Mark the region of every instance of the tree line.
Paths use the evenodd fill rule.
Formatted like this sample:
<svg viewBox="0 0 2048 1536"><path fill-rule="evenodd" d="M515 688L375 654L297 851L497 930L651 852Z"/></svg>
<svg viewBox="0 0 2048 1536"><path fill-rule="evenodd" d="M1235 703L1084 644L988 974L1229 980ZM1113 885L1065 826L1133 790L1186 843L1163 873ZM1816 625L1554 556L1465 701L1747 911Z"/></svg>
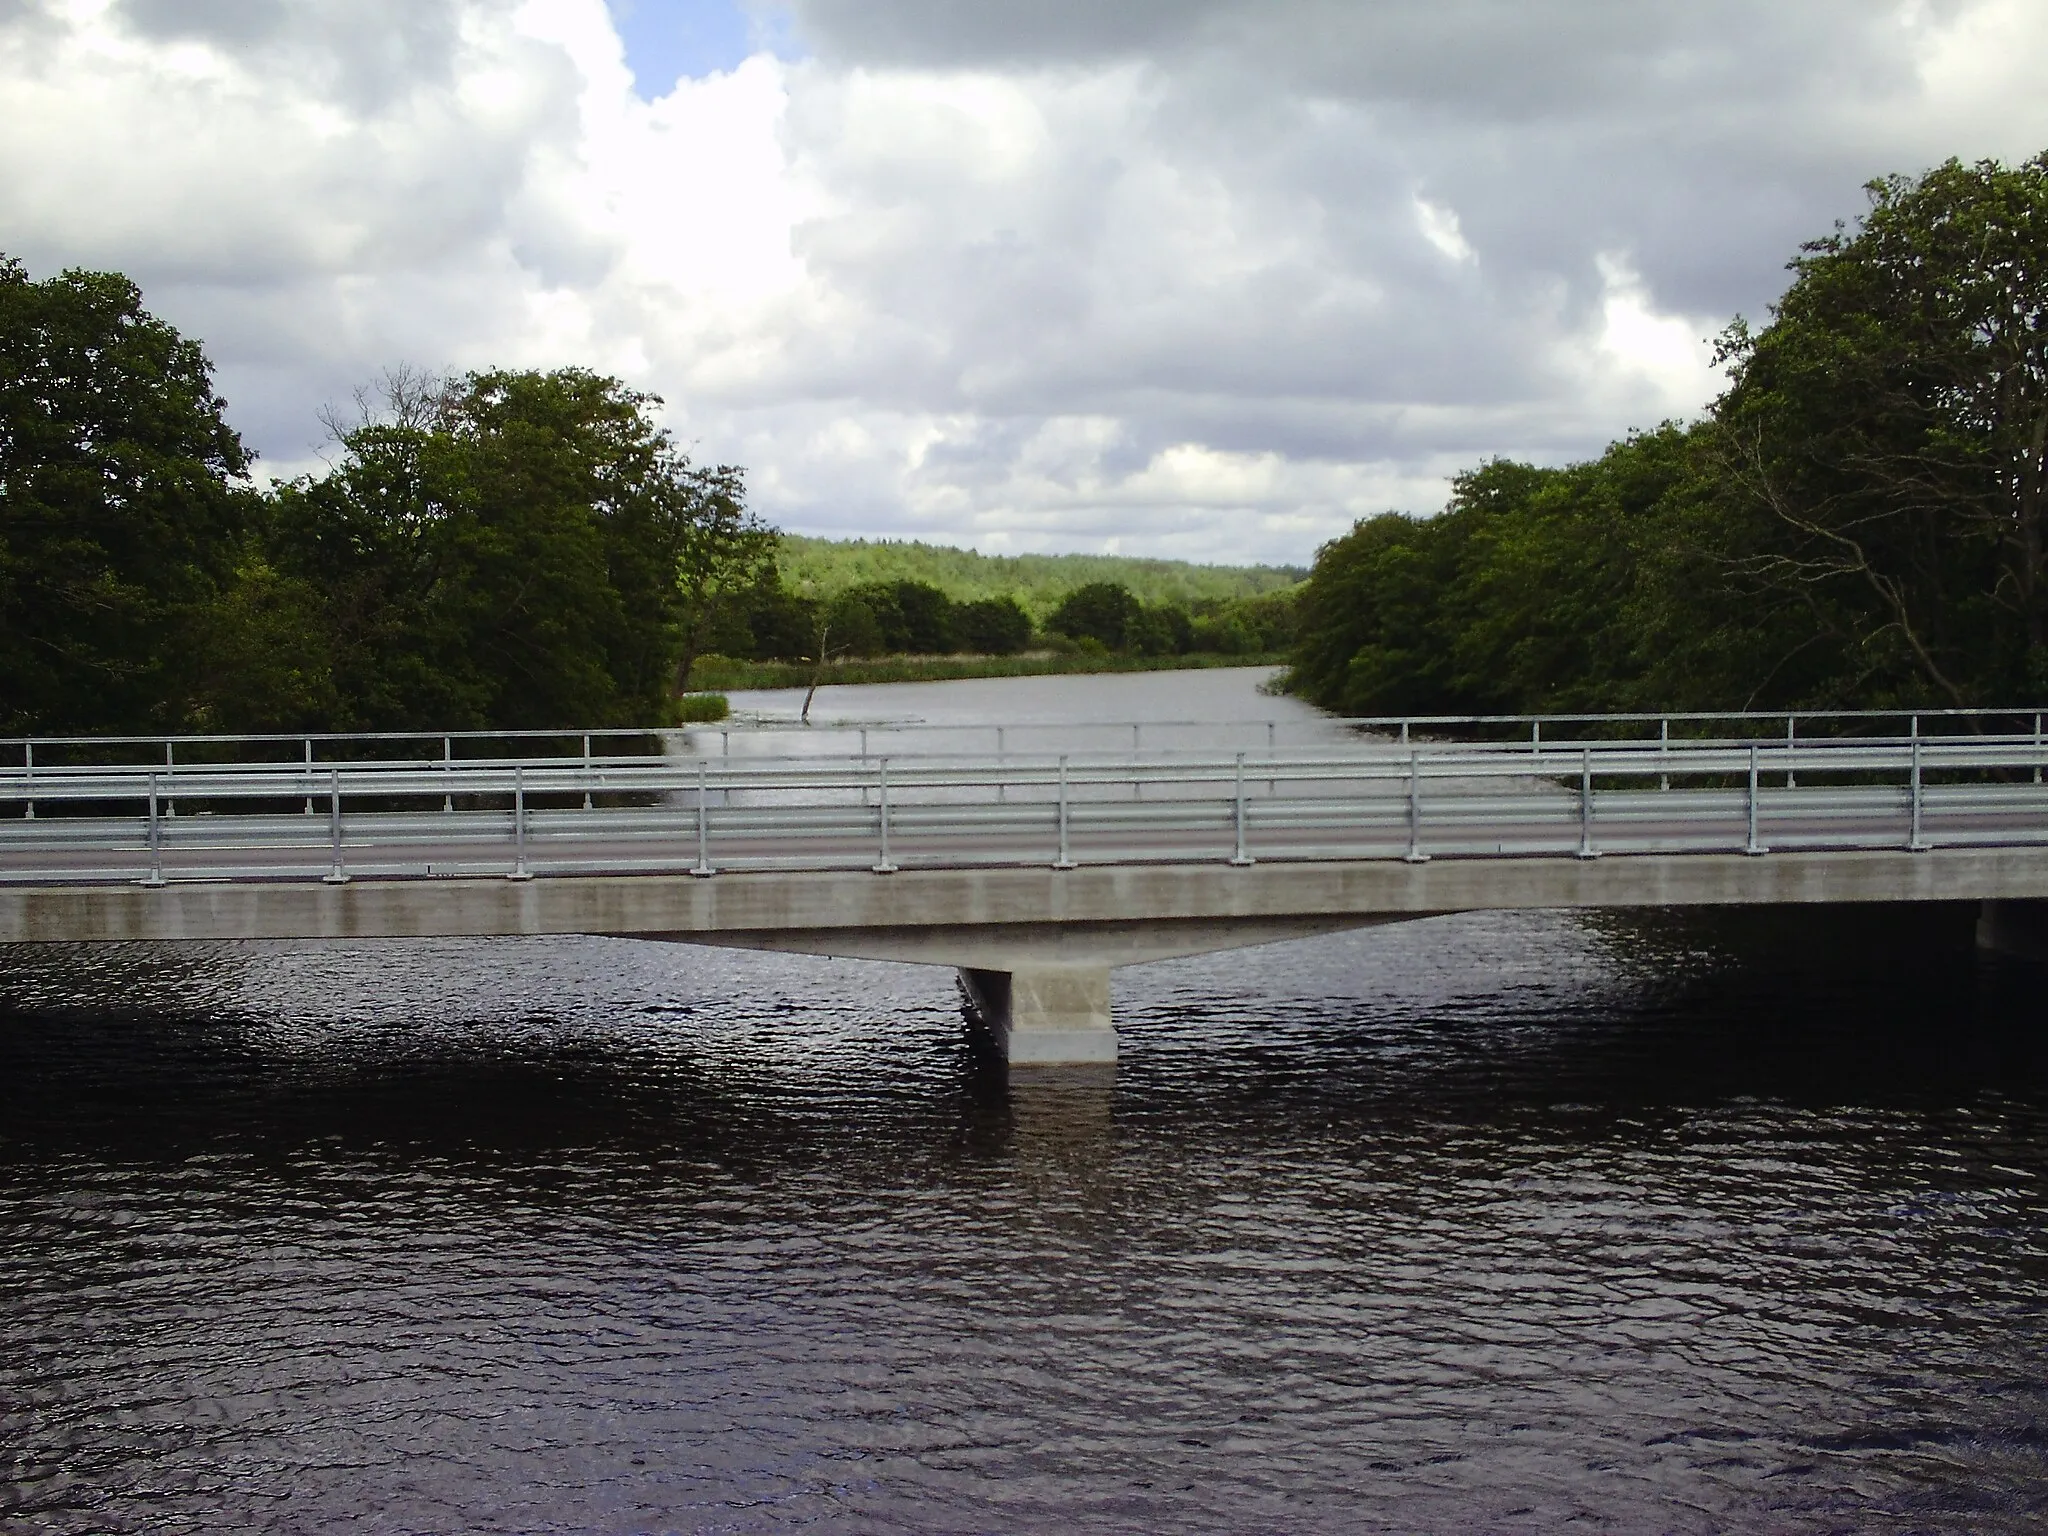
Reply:
<svg viewBox="0 0 2048 1536"><path fill-rule="evenodd" d="M783 580L776 531L748 510L739 467L692 463L653 418L659 399L588 370L480 371L449 380L399 369L329 422L334 457L324 472L259 486L200 346L146 310L136 285L119 274L70 271L40 282L0 256L0 734L42 734L651 727L676 718L700 656L797 660L896 653L1006 655L1037 644L1150 655L1205 647L1237 654L1278 651L1294 638L1286 595L1144 603L1115 581L1081 586L1038 625L1013 595L954 595L917 579L870 580L833 590Z"/></svg>
<svg viewBox="0 0 2048 1536"><path fill-rule="evenodd" d="M1717 342L1729 385L1701 420L1634 433L1589 462L1553 469L1496 459L1456 477L1449 506L1427 521L1391 513L1366 519L1320 551L1302 594L1290 686L1317 703L1353 714L2048 704L2048 154L2017 165L1948 162L1921 176L1872 181L1864 217L1802 247L1767 325L1733 321Z"/></svg>
<svg viewBox="0 0 2048 1536"><path fill-rule="evenodd" d="M752 587L733 590L706 627L702 653L754 661L826 661L894 655L1012 655L1030 649L1160 658L1199 652L1237 657L1284 653L1295 639L1293 593L1287 589L1247 597L1145 602L1119 582L1090 582L1066 594L1039 625L1015 596L959 598L930 582L908 579L866 582L828 594L790 590L778 567L770 567Z"/></svg>
<svg viewBox="0 0 2048 1536"><path fill-rule="evenodd" d="M668 714L685 650L725 585L748 578L772 552L773 533L747 512L738 468L694 465L650 418L655 399L585 370L479 372L446 381L400 371L334 430L336 459L326 472L259 489L199 346L144 309L136 285L118 274L72 271L35 283L17 262L0 260L0 729L13 733L504 728L659 724Z"/></svg>
<svg viewBox="0 0 2048 1536"><path fill-rule="evenodd" d="M1119 584L1144 603L1177 603L1192 614L1238 598L1254 597L1294 586L1308 574L1305 566L1231 566L1102 553L995 554L906 540L828 539L785 534L777 556L784 581L798 591L839 592L853 587L912 580L940 589L956 602L1010 595L1041 627L1066 596L1084 586L1099 583Z"/></svg>

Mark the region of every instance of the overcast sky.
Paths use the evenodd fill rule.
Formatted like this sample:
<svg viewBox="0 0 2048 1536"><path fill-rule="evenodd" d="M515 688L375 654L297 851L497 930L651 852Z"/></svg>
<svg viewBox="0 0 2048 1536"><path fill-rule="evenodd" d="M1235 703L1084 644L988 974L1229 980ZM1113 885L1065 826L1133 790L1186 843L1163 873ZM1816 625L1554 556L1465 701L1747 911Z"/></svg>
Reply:
<svg viewBox="0 0 2048 1536"><path fill-rule="evenodd" d="M0 246L42 277L70 264L132 273L153 309L206 343L234 421L276 475L318 466L321 411L388 366L589 365L664 395L670 426L699 459L745 464L759 508L792 530L966 543L992 552L1071 549L1298 562L1361 514L1439 507L1449 473L1498 454L1564 463L1635 427L1697 412L1717 389L1705 340L1737 312L1762 317L1799 242L1860 211L1864 180L1957 156L2020 159L2048 147L2048 4L2027 0L793 0L0 0Z"/></svg>

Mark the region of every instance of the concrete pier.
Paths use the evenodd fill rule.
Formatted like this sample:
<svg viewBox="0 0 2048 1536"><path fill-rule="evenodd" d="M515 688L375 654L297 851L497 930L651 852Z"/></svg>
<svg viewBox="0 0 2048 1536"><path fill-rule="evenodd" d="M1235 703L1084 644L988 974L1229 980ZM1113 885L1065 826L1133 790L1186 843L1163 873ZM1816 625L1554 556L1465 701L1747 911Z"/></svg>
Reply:
<svg viewBox="0 0 2048 1536"><path fill-rule="evenodd" d="M1109 974L1117 967L1458 911L1915 902L1981 902L1980 942L2005 951L2048 954L2048 846L1933 849L1779 850L1766 857L1694 852L1628 855L1282 862L908 869L892 874L804 870L725 873L712 880L668 873L499 878L409 878L349 882L173 880L156 887L114 883L0 886L0 957L8 944L175 940L315 939L585 933L939 965L959 969L1010 1060L1020 1065L1111 1063L1117 1055L1109 1008Z"/></svg>
<svg viewBox="0 0 2048 1536"><path fill-rule="evenodd" d="M1011 1065L1082 1065L1114 1063L1118 1047L1111 1016L1109 966L1084 964L1040 965L1004 970L962 968L959 973L963 990L980 1021L990 1030Z"/></svg>
<svg viewBox="0 0 2048 1536"><path fill-rule="evenodd" d="M1988 900L1981 903L1976 930L1976 941L1979 948L2027 960L2048 962L2048 900Z"/></svg>

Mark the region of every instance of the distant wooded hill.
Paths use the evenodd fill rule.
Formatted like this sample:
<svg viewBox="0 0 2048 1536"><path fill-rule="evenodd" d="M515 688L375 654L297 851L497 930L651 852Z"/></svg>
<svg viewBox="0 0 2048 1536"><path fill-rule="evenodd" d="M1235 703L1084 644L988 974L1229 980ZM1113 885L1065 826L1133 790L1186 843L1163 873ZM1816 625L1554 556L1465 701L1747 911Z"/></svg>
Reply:
<svg viewBox="0 0 2048 1536"><path fill-rule="evenodd" d="M785 586L800 592L807 582L821 595L878 582L917 581L935 586L956 602L1012 595L1041 624L1068 594L1091 583L1117 583L1145 604L1173 603L1190 607L1200 601L1227 601L1287 589L1306 577L1305 568L1278 566L1219 566L1172 560L1088 554L989 556L974 551L910 541L842 541L783 534L777 560Z"/></svg>

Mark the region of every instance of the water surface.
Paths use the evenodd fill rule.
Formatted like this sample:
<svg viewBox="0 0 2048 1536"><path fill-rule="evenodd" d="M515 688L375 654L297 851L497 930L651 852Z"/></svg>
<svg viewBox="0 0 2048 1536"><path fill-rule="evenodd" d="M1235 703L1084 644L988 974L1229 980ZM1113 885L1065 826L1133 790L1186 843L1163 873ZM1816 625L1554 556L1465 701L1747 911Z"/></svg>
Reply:
<svg viewBox="0 0 2048 1536"><path fill-rule="evenodd" d="M1904 908L1680 917L1468 914L1118 973L1125 1060L1113 1074L1007 1075L979 1049L943 970L595 939L12 950L0 975L0 1529L36 1531L1523 1530L2033 1530L2048 1512L2048 1048L2038 971L1978 959L1965 911Z"/></svg>

